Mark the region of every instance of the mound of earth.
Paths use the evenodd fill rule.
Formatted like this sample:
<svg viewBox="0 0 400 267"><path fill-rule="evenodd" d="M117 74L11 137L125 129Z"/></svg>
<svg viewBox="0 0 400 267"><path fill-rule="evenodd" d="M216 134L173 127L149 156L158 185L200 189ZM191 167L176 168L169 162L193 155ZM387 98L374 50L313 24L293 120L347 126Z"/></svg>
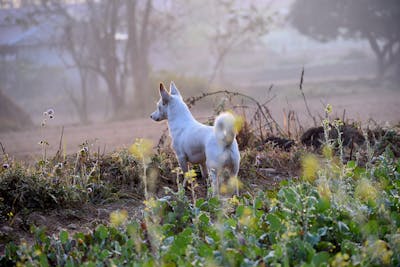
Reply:
<svg viewBox="0 0 400 267"><path fill-rule="evenodd" d="M343 125L338 128L341 133L342 137L344 146L351 146L354 144L362 145L365 141L364 137L360 130L355 127L351 125ZM308 146L312 146L318 149L322 145L325 139L324 132L324 128L321 126L311 128L304 132L300 139L302 144ZM329 132L328 131L329 138L334 140L338 138L338 130L331 126Z"/></svg>
<svg viewBox="0 0 400 267"><path fill-rule="evenodd" d="M33 126L32 120L28 114L11 99L8 97L0 90L0 122L1 128L0 126L0 131L8 131L26 129Z"/></svg>

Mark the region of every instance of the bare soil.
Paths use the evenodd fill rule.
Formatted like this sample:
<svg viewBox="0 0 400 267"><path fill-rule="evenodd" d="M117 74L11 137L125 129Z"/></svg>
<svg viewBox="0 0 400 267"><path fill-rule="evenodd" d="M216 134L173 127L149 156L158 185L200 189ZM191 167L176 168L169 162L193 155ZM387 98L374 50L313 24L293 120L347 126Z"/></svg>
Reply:
<svg viewBox="0 0 400 267"><path fill-rule="evenodd" d="M27 215L16 214L13 220L0 226L0 233L3 240L5 235L6 237L4 241L12 241L17 242L24 240L29 243L32 243L34 238L33 233L30 232L30 226L34 225L37 227L45 227L47 235L57 235L61 230L65 230L72 234L79 232L88 233L98 225L109 223L110 213L117 210L127 210L129 218L140 218L142 215L143 204L141 200L131 199L124 199L116 202L94 205L89 203L78 209L56 210L45 211L45 212L34 211ZM0 242L0 255L4 254L5 244L7 243Z"/></svg>
<svg viewBox="0 0 400 267"><path fill-rule="evenodd" d="M135 138L145 138L150 139L157 143L162 133L167 127L167 123L157 123L153 122L149 119L135 119L137 120L111 122L86 125L68 125L64 126L64 130L61 147L68 154L72 154L78 152L81 144L88 140L91 151L105 153L121 148L127 147L135 142ZM38 128L26 131L0 133L0 141L5 149L6 153L11 157L17 160L21 160L27 162L32 162L38 159L43 155L42 146L39 144L40 140L46 140L49 144L45 152L49 157L54 156L59 148L62 130L62 126L51 126L52 122L50 120L46 128Z"/></svg>

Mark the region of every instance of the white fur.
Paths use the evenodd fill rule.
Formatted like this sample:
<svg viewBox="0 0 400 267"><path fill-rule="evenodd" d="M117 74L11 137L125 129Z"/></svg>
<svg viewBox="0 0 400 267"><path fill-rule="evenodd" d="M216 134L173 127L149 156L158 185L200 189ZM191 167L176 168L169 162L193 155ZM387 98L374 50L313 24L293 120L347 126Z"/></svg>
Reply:
<svg viewBox="0 0 400 267"><path fill-rule="evenodd" d="M162 84L160 84L160 94L161 98L157 104L157 109L151 114L151 118L156 121L168 120L169 131L172 139L172 145L177 157L180 167L184 172L188 172L188 162L195 164L199 164L203 177L211 176L214 192L218 192L219 188L219 178L226 169L230 176L237 176L239 170L240 156L237 142L235 138L236 134L234 124L234 118L232 114L228 113L223 113L217 117L213 126L209 126L199 123L192 115L175 85L172 81L170 87L170 93L167 92Z"/></svg>

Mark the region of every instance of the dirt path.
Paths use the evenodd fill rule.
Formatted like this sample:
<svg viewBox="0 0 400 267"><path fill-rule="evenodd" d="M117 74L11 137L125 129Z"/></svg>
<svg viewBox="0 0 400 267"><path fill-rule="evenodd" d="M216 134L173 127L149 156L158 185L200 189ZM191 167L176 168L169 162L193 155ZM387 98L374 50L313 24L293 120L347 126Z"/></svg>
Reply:
<svg viewBox="0 0 400 267"><path fill-rule="evenodd" d="M147 138L152 140L156 143L159 139L164 129L166 129L166 123L155 123L148 119L137 119L139 120L124 121L105 123L98 123L84 126L76 125L65 125L62 145L66 150L67 154L71 154L79 151L79 146L87 140L90 145L92 150L97 151L99 148L101 152L109 152L119 148L127 147L134 142L136 138ZM0 133L0 141L8 154L15 159L30 162L41 157L42 153L41 146L37 143L44 138L49 144L47 154L51 156L55 154L59 148L62 126L50 126L43 129L35 129L28 131Z"/></svg>

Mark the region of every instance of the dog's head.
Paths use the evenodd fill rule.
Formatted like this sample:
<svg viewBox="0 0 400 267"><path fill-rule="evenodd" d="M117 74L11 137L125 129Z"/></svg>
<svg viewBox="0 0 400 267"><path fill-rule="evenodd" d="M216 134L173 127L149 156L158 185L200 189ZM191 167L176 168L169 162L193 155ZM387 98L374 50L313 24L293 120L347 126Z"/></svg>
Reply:
<svg viewBox="0 0 400 267"><path fill-rule="evenodd" d="M177 97L181 99L181 96L178 90L173 82L171 82L170 85L170 92L167 91L164 86L162 82L159 89L160 95L160 99L157 103L157 107L156 110L152 113L150 117L155 121L160 121L168 119L168 107L174 100Z"/></svg>

